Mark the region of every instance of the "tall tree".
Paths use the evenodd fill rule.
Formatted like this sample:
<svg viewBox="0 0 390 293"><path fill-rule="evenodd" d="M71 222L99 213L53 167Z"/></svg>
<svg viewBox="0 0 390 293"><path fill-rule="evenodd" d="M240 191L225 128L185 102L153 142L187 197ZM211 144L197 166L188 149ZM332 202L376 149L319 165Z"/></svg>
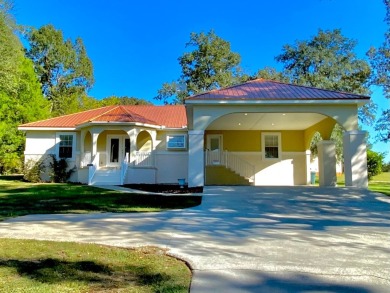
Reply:
<svg viewBox="0 0 390 293"><path fill-rule="evenodd" d="M232 52L230 47L230 43L217 36L212 30L207 33L190 33L190 40L185 46L194 48L192 51L184 53L178 60L182 71L180 78L176 81L169 83L164 83L155 99L163 101L165 103L183 103L184 99L188 96L210 90L228 86L236 83L240 81L241 74L239 66L240 60L239 54Z"/></svg>
<svg viewBox="0 0 390 293"><path fill-rule="evenodd" d="M319 30L318 34L307 41L298 41L293 45L285 45L280 55L276 56L276 60L284 64L284 70L283 74L293 83L308 86L318 87L326 89L349 92L359 94L369 94L369 78L371 73L369 64L365 60L357 58L354 51L357 42L342 35L339 29L327 31ZM372 103L361 108L359 117L361 121L367 124L372 124L375 118L375 114L376 106Z"/></svg>
<svg viewBox="0 0 390 293"><path fill-rule="evenodd" d="M369 56L373 70L372 79L372 84L382 87L384 94L387 99L390 99L390 0L383 0L386 8L386 14L385 21L388 27L384 37L385 38L383 44L377 49L373 47L368 51L367 55ZM375 126L375 130L376 130L378 134L377 139L383 142L390 142L390 109L383 109L381 117L378 120Z"/></svg>
<svg viewBox="0 0 390 293"><path fill-rule="evenodd" d="M0 60L0 174L5 173L20 172L22 168L22 162L24 146L24 134L16 129L19 124L49 117L47 103L41 92L41 86L35 73L31 60L25 57L22 45L13 30L17 27L8 9L8 2L0 0L0 53L2 57Z"/></svg>
<svg viewBox="0 0 390 293"><path fill-rule="evenodd" d="M109 97L102 99L99 103L100 106L119 105L151 105L151 103L143 99L139 99L134 97L128 97L124 96L122 97L113 96Z"/></svg>
<svg viewBox="0 0 390 293"><path fill-rule="evenodd" d="M40 79L44 96L51 102L51 111L53 116L66 114L74 112L79 109L80 101L87 93L92 86L94 82L92 62L87 55L85 47L81 38L77 38L74 43L69 39L65 40L61 31L56 29L51 25L46 25L38 29L32 29L27 35L29 42L30 48L27 52L27 56L34 62L36 71Z"/></svg>
<svg viewBox="0 0 390 293"><path fill-rule="evenodd" d="M273 68L268 68L261 70L257 73L257 77L262 77L307 86L317 87L332 90L350 92L358 94L369 94L369 88L370 66L365 60L357 58L354 50L357 42L342 35L339 29L327 31L319 30L318 34L308 40L301 41L297 41L292 45L284 45L281 54L275 57L277 61L283 64L283 72L278 72ZM376 106L372 103L359 110L359 118L363 123L371 124L374 120ZM336 144L336 150L337 158L341 161L342 155L342 129L340 125L336 125L331 137ZM313 140L311 148L314 153L316 152L316 143L322 138L317 134Z"/></svg>

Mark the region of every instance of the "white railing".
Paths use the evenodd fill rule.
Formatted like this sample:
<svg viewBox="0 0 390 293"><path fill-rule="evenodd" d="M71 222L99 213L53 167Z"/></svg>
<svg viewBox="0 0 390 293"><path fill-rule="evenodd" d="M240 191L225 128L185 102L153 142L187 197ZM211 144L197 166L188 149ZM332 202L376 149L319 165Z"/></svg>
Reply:
<svg viewBox="0 0 390 293"><path fill-rule="evenodd" d="M99 153L97 153L94 158L91 164L87 165L89 166L88 175L88 185L90 185L92 184L92 180L99 166Z"/></svg>
<svg viewBox="0 0 390 293"><path fill-rule="evenodd" d="M217 165L222 165L238 174L243 177L248 179L250 182L254 182L255 171L255 167L237 155L227 151L217 151L219 150L212 151L206 150L206 155L205 160L206 166Z"/></svg>
<svg viewBox="0 0 390 293"><path fill-rule="evenodd" d="M86 152L81 154L80 165L81 168L85 167L89 164L91 163L92 159L92 157L91 152Z"/></svg>
<svg viewBox="0 0 390 293"><path fill-rule="evenodd" d="M123 185L124 183L128 168L129 157L129 153L126 153L125 157L121 164L121 171L120 184Z"/></svg>
<svg viewBox="0 0 390 293"><path fill-rule="evenodd" d="M137 167L153 167L154 165L154 156L152 152L142 152L137 151L135 154L134 166Z"/></svg>

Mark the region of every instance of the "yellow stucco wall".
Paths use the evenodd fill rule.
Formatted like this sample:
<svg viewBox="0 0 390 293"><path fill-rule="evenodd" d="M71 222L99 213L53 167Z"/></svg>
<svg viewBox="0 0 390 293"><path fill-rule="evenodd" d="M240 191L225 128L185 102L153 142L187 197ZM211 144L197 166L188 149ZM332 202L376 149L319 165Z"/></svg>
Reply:
<svg viewBox="0 0 390 293"><path fill-rule="evenodd" d="M148 152L152 151L152 139L150 135L147 131L143 131L138 134L137 139L136 145L137 147L137 151Z"/></svg>
<svg viewBox="0 0 390 293"><path fill-rule="evenodd" d="M315 133L318 132L321 134L322 139L327 140L329 140L334 127L336 123L337 122L333 119L329 117L328 117L316 124L308 128L304 131L304 140L306 149L309 149L311 141Z"/></svg>
<svg viewBox="0 0 390 293"><path fill-rule="evenodd" d="M207 148L207 135L218 134L222 135L223 139L223 149L234 152L261 152L262 148L261 143L261 137L262 131L234 131L236 130L216 131L211 130L205 132L206 135L204 148ZM304 131L276 131L271 132L277 132L281 133L282 149L283 152L302 152L306 150L305 145ZM271 131L266 131L262 133L270 132Z"/></svg>
<svg viewBox="0 0 390 293"><path fill-rule="evenodd" d="M100 152L105 152L106 150L107 135L126 135L128 134L124 131L118 130L106 130L99 134L97 144L97 151Z"/></svg>

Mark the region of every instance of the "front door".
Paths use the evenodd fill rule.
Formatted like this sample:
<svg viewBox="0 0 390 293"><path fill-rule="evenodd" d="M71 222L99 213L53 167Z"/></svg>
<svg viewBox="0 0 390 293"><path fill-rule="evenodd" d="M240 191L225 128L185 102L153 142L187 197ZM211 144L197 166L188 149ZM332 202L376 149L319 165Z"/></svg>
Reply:
<svg viewBox="0 0 390 293"><path fill-rule="evenodd" d="M207 138L207 148L209 152L209 163L213 165L218 165L222 163L222 152L223 148L222 143L222 135L218 135L212 134L214 135L208 135Z"/></svg>
<svg viewBox="0 0 390 293"><path fill-rule="evenodd" d="M120 167L121 164L126 157L128 162L129 162L130 149L130 140L128 136L114 135L107 135L107 166L112 167Z"/></svg>
<svg viewBox="0 0 390 293"><path fill-rule="evenodd" d="M115 167L119 167L122 160L121 155L122 151L121 142L122 141L121 137L117 136L107 136L108 142L107 146L108 162L108 166Z"/></svg>

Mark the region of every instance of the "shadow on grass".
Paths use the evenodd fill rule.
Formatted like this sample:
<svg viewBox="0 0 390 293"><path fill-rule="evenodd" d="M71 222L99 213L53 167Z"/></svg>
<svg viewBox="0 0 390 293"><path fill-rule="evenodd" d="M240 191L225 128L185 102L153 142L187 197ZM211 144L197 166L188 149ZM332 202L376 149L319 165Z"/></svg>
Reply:
<svg viewBox="0 0 390 293"><path fill-rule="evenodd" d="M5 269L10 268L15 269L19 277L31 279L43 284L77 283L81 285L87 285L94 290L103 290L118 289L131 286L131 284L139 286L149 286L165 292L174 292L187 289L177 284L169 284L171 280L170 276L166 274L154 272L152 268L146 266L128 265L124 268L119 268L111 267L91 261L77 261L73 262L50 258L44 259L22 260L9 259L11 260L0 260L0 268Z"/></svg>
<svg viewBox="0 0 390 293"><path fill-rule="evenodd" d="M8 217L13 217L31 214L77 213L102 212L142 212L153 211L153 212L170 209L180 209L192 207L199 205L202 199L202 196L179 195L167 196L146 194L124 193L106 190L83 185L65 184L31 184L13 180L13 184L9 184L4 179L2 184L0 180L0 221Z"/></svg>

